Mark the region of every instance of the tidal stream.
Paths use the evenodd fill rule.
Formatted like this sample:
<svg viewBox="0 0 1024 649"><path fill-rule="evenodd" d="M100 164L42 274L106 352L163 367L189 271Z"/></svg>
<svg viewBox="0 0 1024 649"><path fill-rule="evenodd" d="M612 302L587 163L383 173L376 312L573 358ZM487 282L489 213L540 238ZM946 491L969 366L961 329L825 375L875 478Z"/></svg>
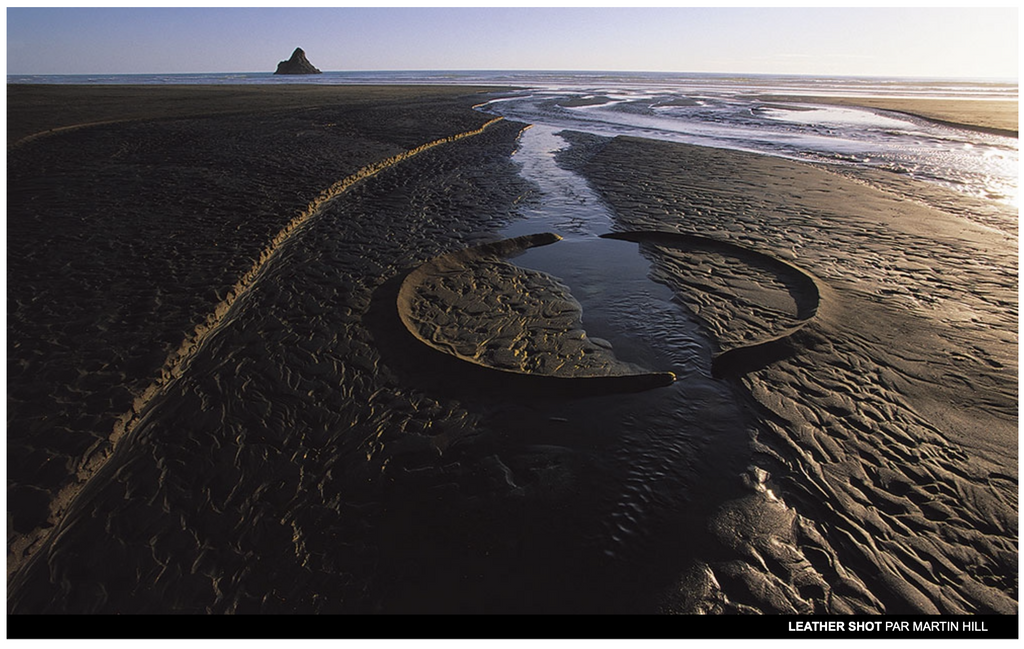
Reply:
<svg viewBox="0 0 1024 649"><path fill-rule="evenodd" d="M665 560L683 570L700 551L707 518L717 505L736 495L749 464L749 414L730 384L712 378L710 368L714 345L693 314L675 300L672 288L651 279L651 265L636 243L599 238L613 229L613 213L581 177L557 164L556 153L568 145L554 127L534 126L524 131L513 159L521 165L523 177L535 185L537 194L523 209L524 218L507 227L501 235L511 237L540 232L557 232L564 240L552 245L534 248L510 261L520 267L547 273L564 282L582 307L583 326L589 337L608 341L619 359L657 371L672 371L677 377L675 384L637 394L610 395L597 408L590 398L562 406L573 429L592 431L601 439L603 430L615 430L618 437L603 448L617 483L602 485L600 491L615 489L613 510L603 523L603 555L648 569L666 569Z"/></svg>
<svg viewBox="0 0 1024 649"><path fill-rule="evenodd" d="M557 164L555 154L568 145L551 127L534 126L524 132L514 159L521 164L523 177L537 186L539 197L527 206L525 218L510 225L503 233L509 237L548 231L562 236L563 240L554 245L535 248L512 260L518 266L547 273L563 281L583 308L584 327L590 337L609 341L620 359L640 365L650 370L674 372L681 382L708 380L712 344L699 330L699 323L674 302L672 289L650 279L650 262L640 254L638 244L599 238L603 234L613 232L613 218L608 208L581 177Z"/></svg>

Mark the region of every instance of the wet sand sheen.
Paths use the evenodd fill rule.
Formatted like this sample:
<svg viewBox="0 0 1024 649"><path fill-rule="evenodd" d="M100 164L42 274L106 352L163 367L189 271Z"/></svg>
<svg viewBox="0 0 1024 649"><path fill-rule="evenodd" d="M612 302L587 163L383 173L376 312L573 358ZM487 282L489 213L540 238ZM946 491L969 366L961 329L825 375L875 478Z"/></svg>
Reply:
<svg viewBox="0 0 1024 649"><path fill-rule="evenodd" d="M423 353L402 326L395 304L402 277L430 258L498 238L533 192L509 160L523 125L501 122L476 135L404 160L347 189L286 241L188 364L142 412L139 425L67 510L50 545L13 577L10 612L991 612L1015 612L1016 239L799 164L728 152L627 139L576 138L577 167L612 206L618 229L656 229L716 236L798 263L823 280L828 297L795 354L731 382L607 398L523 392L478 379ZM461 90L430 90L430 98L375 89L364 104L347 89L329 106L157 120L81 128L27 141L9 154L11 269L12 408L8 445L22 464L7 485L20 532L40 524L36 504L92 453L78 439L102 446L126 397L152 380L166 354L225 294L277 232L338 178L420 144L478 128L487 120L467 109L479 100ZM720 341L760 333L774 302L755 312L737 310L778 289L743 264L644 243L657 275ZM85 217L93 219L80 237L54 234L54 218L69 228ZM69 415L42 417L51 395ZM751 405L740 414L727 403L739 390ZM9 542L9 571L28 547ZM101 274L118 277L116 298L100 280ZM159 214L143 232L136 223L147 211ZM110 252L126 245L144 248L119 258ZM246 224L254 213L265 220L254 232ZM56 183L81 190L55 196ZM187 147L166 148L186 134Z"/></svg>
<svg viewBox="0 0 1024 649"><path fill-rule="evenodd" d="M777 100L873 108L909 114L940 123L1000 135L1018 137L1018 102L1001 100L931 99L911 98L853 97L803 96L797 95L767 95L762 98L767 101Z"/></svg>

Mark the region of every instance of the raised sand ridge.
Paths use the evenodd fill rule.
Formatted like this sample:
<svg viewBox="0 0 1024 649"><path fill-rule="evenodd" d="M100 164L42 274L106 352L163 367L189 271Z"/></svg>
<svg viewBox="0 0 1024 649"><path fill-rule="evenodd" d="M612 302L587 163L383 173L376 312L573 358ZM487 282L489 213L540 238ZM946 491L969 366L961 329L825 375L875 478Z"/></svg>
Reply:
<svg viewBox="0 0 1024 649"><path fill-rule="evenodd" d="M555 389L571 382L584 389L623 391L643 390L672 384L675 377L671 372L653 372L616 358L611 349L587 336L581 325L581 308L564 287L545 274L521 269L500 260L531 247L554 244L562 238L554 234L535 234L477 246L437 257L414 269L403 281L397 300L399 317L410 333L427 346L472 364L508 375L508 379L543 381Z"/></svg>

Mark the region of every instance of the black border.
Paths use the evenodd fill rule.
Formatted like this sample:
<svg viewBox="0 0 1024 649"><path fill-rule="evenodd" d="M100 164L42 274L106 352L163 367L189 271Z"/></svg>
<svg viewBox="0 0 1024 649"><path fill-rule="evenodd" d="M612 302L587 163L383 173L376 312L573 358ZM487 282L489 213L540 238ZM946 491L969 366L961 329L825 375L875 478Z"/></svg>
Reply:
<svg viewBox="0 0 1024 649"><path fill-rule="evenodd" d="M978 640L1020 639L1018 615L931 616L927 615L836 616L505 616L466 616L466 621L483 622L487 625L452 623L461 616L209 615L131 615L123 616L7 615L7 639L176 639L181 640L220 639L350 639L393 640L424 639L649 639L949 639ZM935 624L948 630L914 630L915 625ZM899 630L900 623L905 623L906 631Z"/></svg>

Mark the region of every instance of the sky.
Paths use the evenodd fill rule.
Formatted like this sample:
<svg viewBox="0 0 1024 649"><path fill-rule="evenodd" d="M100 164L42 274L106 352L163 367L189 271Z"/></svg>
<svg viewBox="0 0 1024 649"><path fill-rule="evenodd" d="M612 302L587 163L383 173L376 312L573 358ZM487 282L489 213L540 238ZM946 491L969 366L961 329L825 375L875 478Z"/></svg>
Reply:
<svg viewBox="0 0 1024 649"><path fill-rule="evenodd" d="M438 7L318 8L19 8L7 7L7 74L89 74L271 72L299 46L313 64L324 71L406 70L608 70L966 78L1016 78L1018 74L1018 9L1012 6L991 8L821 8L576 7L562 8L514 7L502 8Z"/></svg>

